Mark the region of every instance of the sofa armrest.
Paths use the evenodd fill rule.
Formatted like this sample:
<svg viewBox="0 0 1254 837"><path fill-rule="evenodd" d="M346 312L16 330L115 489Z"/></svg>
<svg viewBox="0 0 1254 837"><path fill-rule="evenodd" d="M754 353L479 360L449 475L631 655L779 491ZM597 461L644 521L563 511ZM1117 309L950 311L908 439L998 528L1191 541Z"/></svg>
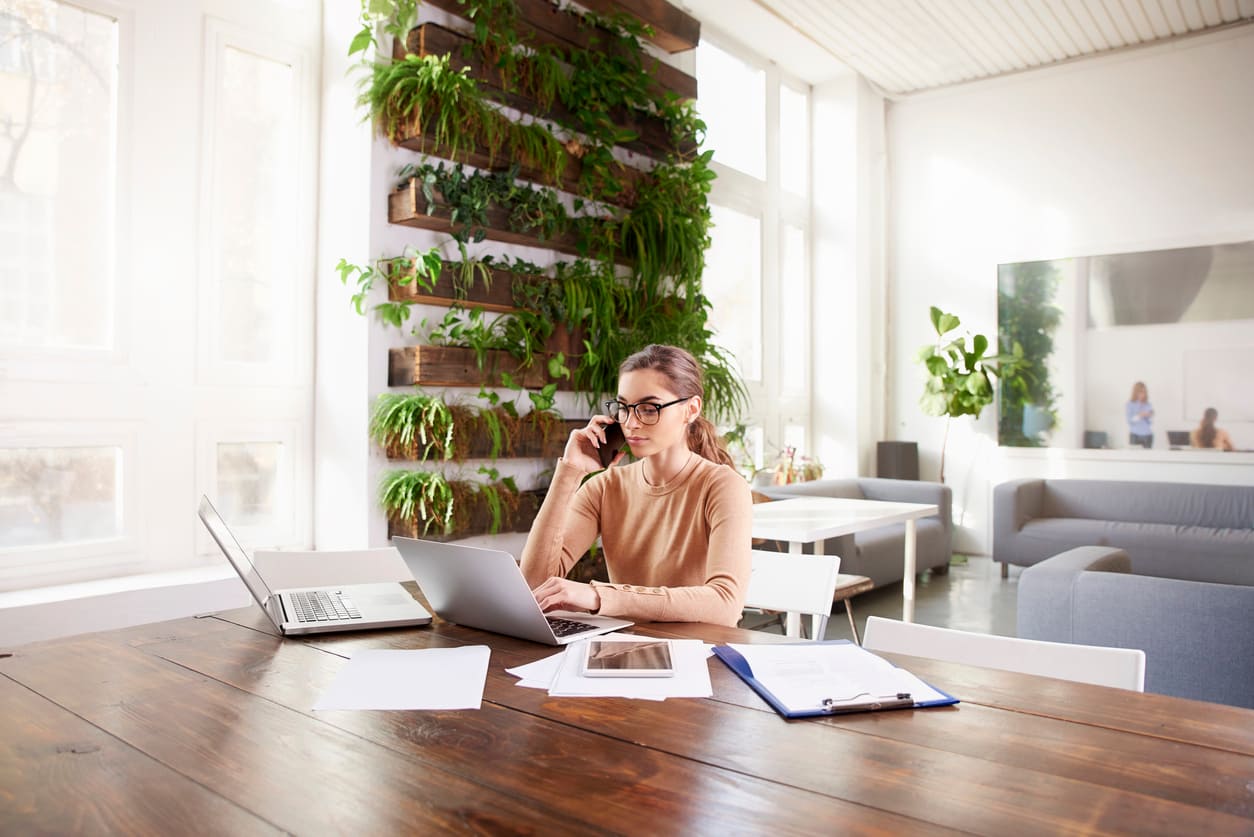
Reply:
<svg viewBox="0 0 1254 837"><path fill-rule="evenodd" d="M998 540L1010 538L1016 533L1030 520L1041 516L1045 484L1044 479L1020 479L999 484L994 487L993 508L993 536L995 561Z"/></svg>
<svg viewBox="0 0 1254 837"><path fill-rule="evenodd" d="M1076 583L1083 571L1099 571L1129 573L1131 568L1130 558L1124 550L1100 546L1086 546L1072 549L1024 569L1019 578L1017 600L1017 635L1022 638L1062 642L1075 642L1074 634L1075 616L1074 592Z"/></svg>

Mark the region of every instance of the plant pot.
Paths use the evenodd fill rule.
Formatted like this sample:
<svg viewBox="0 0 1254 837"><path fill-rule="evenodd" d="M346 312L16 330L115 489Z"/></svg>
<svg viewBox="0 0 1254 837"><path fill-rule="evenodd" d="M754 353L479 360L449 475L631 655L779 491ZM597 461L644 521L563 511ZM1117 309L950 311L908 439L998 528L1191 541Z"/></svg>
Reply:
<svg viewBox="0 0 1254 837"><path fill-rule="evenodd" d="M489 351L480 368L474 349L458 347L419 345L389 349L389 364L388 385L392 387L413 386L437 386L463 387L502 386L501 373L509 373L522 387L538 389L549 383L544 359L538 357L527 369L520 368L519 361L504 351Z"/></svg>

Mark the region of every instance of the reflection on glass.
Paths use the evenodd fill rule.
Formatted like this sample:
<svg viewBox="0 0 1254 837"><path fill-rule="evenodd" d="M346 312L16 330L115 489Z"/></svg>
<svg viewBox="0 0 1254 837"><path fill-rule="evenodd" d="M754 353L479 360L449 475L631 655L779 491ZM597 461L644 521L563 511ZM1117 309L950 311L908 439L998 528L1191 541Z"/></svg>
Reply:
<svg viewBox="0 0 1254 837"><path fill-rule="evenodd" d="M765 179L766 137L765 124L766 78L765 73L703 40L698 46L696 58L699 95L698 110L707 127L704 148L713 150L715 161L761 180Z"/></svg>
<svg viewBox="0 0 1254 837"><path fill-rule="evenodd" d="M59 347L107 349L113 346L116 121L118 41L117 21L70 5L46 0L28 0L17 4L6 3L0 17L0 345L48 348Z"/></svg>
<svg viewBox="0 0 1254 837"><path fill-rule="evenodd" d="M231 522L232 527L263 527L275 524L278 511L279 470L284 446L277 442L244 442L240 443L218 443L217 448L217 506L223 518Z"/></svg>
<svg viewBox="0 0 1254 837"><path fill-rule="evenodd" d="M120 447L0 448L0 548L56 546L119 537L122 531L122 502L121 493L122 453Z"/></svg>
<svg viewBox="0 0 1254 837"><path fill-rule="evenodd" d="M223 51L217 119L215 123L213 178L218 281L221 297L222 359L235 362L266 363L275 359L276 320L283 291L294 284L294 210L286 202L294 192L294 138L296 97L293 93L293 67L229 47Z"/></svg>
<svg viewBox="0 0 1254 837"><path fill-rule="evenodd" d="M705 268L702 278L703 291L711 303L710 326L719 344L729 350L738 362L741 374L745 379L757 381L762 379L761 312L761 219L726 207L711 204L711 245L706 254Z"/></svg>
<svg viewBox="0 0 1254 837"><path fill-rule="evenodd" d="M999 443L1012 446L1039 445L1125 448L1131 445L1127 405L1135 383L1147 387L1154 414L1138 428L1138 438L1154 449L1178 448L1209 408L1224 416L1234 437L1254 441L1254 392L1250 371L1254 366L1254 241L1229 244L999 265L999 334L1001 351L1009 351L1017 341L1033 364L1023 374L999 381L1000 414Z"/></svg>

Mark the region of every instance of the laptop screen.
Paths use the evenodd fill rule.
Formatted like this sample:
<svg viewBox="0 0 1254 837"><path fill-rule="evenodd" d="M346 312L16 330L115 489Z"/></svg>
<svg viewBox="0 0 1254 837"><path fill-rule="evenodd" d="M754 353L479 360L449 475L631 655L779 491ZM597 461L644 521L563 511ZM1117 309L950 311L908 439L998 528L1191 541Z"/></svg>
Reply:
<svg viewBox="0 0 1254 837"><path fill-rule="evenodd" d="M199 509L199 516L209 532L233 566L253 596L266 612L267 616L271 616L265 605L273 594L261 577L251 559L234 536L207 497L202 496Z"/></svg>

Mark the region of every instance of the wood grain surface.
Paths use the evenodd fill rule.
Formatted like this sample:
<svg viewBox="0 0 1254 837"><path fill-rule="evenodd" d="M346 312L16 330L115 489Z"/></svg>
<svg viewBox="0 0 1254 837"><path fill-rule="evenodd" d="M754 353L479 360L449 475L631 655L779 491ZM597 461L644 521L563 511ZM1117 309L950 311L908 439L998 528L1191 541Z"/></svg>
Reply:
<svg viewBox="0 0 1254 837"><path fill-rule="evenodd" d="M263 833L390 832L630 834L823 833L886 834L981 833L1254 834L1254 755L1248 751L1254 712L906 657L892 659L963 700L958 706L786 722L717 659L709 660L713 700L551 699L544 690L521 688L505 669L557 653L556 649L435 620L431 626L282 640L255 607L203 619L188 619L20 647L0 664L0 712L6 730L0 749L0 833ZM491 655L482 708L477 711L313 712L314 703L353 654L362 649L420 649L487 644ZM781 638L712 625L638 625L639 633L714 641L775 642Z"/></svg>

